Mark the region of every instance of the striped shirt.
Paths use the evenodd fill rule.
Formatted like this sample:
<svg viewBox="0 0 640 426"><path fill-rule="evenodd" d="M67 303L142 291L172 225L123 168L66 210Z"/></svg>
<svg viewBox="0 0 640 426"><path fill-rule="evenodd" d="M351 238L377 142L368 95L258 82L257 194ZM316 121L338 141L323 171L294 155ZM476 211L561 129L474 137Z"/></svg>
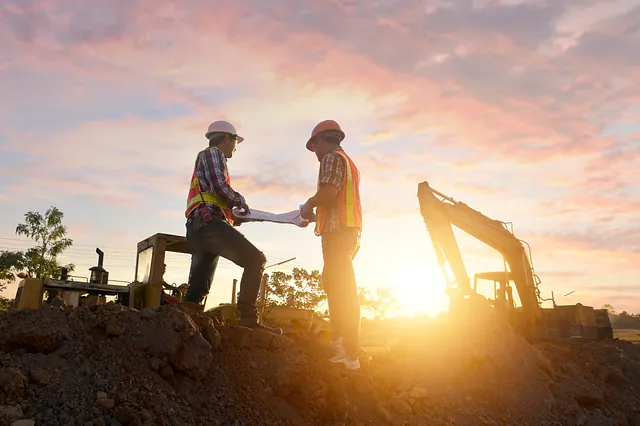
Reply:
<svg viewBox="0 0 640 426"><path fill-rule="evenodd" d="M343 151L342 148L336 148L335 150L326 154L321 160L318 181L318 186L321 184L330 184L335 186L339 192L345 184L345 170L346 164L344 159L334 151L338 150ZM341 228L341 225L338 210L336 204L328 209L324 226L322 233L332 232Z"/></svg>
<svg viewBox="0 0 640 426"><path fill-rule="evenodd" d="M227 182L228 171L227 166L227 160L223 153L218 149L214 148L207 148L199 153L197 159L196 173L200 186L200 191L214 194L223 199L227 204L229 208L245 203L244 197L233 189ZM222 221L226 221L223 211L219 206L210 203L206 203L210 210L213 217ZM200 216L200 209L198 208L192 212L187 220L187 224L196 218Z"/></svg>

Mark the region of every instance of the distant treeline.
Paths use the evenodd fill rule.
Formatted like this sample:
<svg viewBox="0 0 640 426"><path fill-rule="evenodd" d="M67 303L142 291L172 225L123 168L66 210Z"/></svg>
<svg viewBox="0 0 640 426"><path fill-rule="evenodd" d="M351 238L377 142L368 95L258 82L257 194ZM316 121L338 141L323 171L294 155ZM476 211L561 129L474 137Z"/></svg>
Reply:
<svg viewBox="0 0 640 426"><path fill-rule="evenodd" d="M630 314L625 311L618 313L609 313L610 318L612 325L614 329L640 329L640 314Z"/></svg>

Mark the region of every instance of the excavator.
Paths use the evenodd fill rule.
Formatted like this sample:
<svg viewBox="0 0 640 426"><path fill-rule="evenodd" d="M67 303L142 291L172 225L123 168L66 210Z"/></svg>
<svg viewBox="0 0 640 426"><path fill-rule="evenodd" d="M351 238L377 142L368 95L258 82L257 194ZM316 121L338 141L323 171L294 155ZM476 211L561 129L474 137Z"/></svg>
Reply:
<svg viewBox="0 0 640 426"><path fill-rule="evenodd" d="M455 200L432 187L425 181L418 184L417 194L421 213L435 251L436 256L447 281L447 293L450 298L450 310L452 314L473 312L481 304L487 304L506 317L514 330L530 341L566 339L585 339L590 340L613 339L613 332L606 309L598 309L580 304L572 305L557 305L553 296L547 299L542 298L539 286L541 282L532 265L530 245L515 236L512 224L492 219L462 202ZM497 251L503 258L505 267L504 271L481 272L474 275L473 286L467 271L453 230L454 226ZM478 291L479 280L493 281L493 298L485 298ZM552 308L543 308L542 303L552 301ZM449 279L448 265L454 279ZM520 306L516 306L519 298Z"/></svg>

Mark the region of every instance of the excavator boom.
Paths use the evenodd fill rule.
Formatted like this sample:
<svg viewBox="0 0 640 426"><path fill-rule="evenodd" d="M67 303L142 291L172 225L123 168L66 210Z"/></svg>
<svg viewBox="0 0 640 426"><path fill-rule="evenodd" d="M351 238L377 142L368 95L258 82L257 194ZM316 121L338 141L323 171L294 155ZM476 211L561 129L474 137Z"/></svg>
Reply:
<svg viewBox="0 0 640 426"><path fill-rule="evenodd" d="M535 275L523 243L508 229L505 223L492 219L462 203L455 200L430 187L427 181L418 184L418 196L421 213L430 236L439 262L443 267L448 262L455 278L455 283L450 283L448 291L452 297L461 297L470 296L474 294L453 230L452 225L490 246L501 254L508 266L522 305L523 315L522 319L523 333L532 334L541 314L537 275Z"/></svg>

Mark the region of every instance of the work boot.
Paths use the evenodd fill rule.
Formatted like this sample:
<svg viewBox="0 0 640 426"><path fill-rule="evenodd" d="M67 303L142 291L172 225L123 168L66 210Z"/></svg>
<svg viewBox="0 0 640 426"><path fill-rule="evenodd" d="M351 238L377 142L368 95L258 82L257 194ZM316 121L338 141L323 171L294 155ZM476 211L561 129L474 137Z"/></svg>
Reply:
<svg viewBox="0 0 640 426"><path fill-rule="evenodd" d="M194 302L182 302L174 304L178 307L184 310L191 311L195 311L204 312L204 305Z"/></svg>
<svg viewBox="0 0 640 426"><path fill-rule="evenodd" d="M281 335L284 333L280 327L271 327L261 323L254 321L244 321L240 320L238 324L240 326L250 328L256 330L260 330L268 332L277 335Z"/></svg>

